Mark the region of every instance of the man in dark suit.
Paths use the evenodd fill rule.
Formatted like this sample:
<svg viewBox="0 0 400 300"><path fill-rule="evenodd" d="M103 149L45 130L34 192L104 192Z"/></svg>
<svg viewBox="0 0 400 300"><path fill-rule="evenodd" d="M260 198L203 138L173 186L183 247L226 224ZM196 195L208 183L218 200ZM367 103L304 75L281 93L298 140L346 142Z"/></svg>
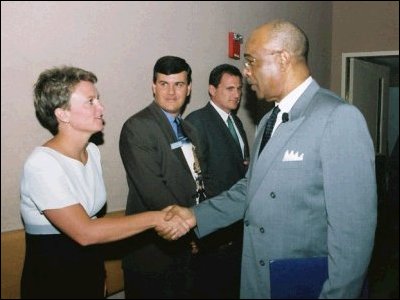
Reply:
<svg viewBox="0 0 400 300"><path fill-rule="evenodd" d="M209 94L211 99L206 106L189 114L185 120L191 123L196 129L199 139L204 165L204 180L208 197L213 197L228 189L240 179L244 177L247 169L249 153L247 137L241 121L233 112L237 110L240 102L242 91L242 75L239 69L232 65L222 64L212 70L209 77ZM201 239L200 244L201 256L198 257L198 266L196 274L197 293L201 298L216 299L239 298L241 252L242 248L243 222L239 221L228 227Z"/></svg>
<svg viewBox="0 0 400 300"><path fill-rule="evenodd" d="M176 204L188 207L196 204L196 173L193 169L193 162L197 160L190 144L196 144L192 128L179 118L182 109L191 91L191 69L184 59L172 56L166 56L159 59L154 66L152 91L154 95L154 101L146 108L129 118L123 126L120 137L120 153L126 171L129 188L126 210L128 215L151 210L160 210L169 205ZM192 279L191 268L193 257L197 250L194 235L190 234L182 240L171 242L165 241L154 232L149 231L133 238L131 251L123 260L125 287L126 298L151 298L155 299L168 298L188 298L193 296L191 288Z"/></svg>

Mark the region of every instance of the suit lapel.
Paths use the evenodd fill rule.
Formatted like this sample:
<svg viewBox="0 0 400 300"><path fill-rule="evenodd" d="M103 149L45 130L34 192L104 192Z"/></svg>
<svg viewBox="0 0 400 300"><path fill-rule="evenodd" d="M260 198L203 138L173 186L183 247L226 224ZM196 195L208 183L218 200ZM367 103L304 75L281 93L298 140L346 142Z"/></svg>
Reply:
<svg viewBox="0 0 400 300"><path fill-rule="evenodd" d="M183 119L181 125L182 123L183 130L186 135L194 147L194 153L200 161L202 160L201 153L200 149L197 149L198 145L200 145L200 142L196 134L195 130L190 123L184 120ZM191 172L191 171L183 155L182 151L180 151L184 160L184 163L188 171ZM203 165L202 167L200 163L200 169L203 170Z"/></svg>
<svg viewBox="0 0 400 300"><path fill-rule="evenodd" d="M228 142L231 148L231 149L235 149L235 153L241 157L242 159L243 157L242 152L240 147L233 138L229 130L224 121L219 114L215 109L209 102L206 107L209 111L209 115L212 121L216 126L215 130L221 131L222 137L223 135ZM235 117L233 117L233 119L237 128L241 127L237 125L237 120L236 122ZM240 133L243 141L245 140L243 137L242 133Z"/></svg>
<svg viewBox="0 0 400 300"><path fill-rule="evenodd" d="M160 107L154 102L149 106L149 108L151 113L153 114L155 122L156 122L162 133L167 139L168 143L172 143L177 140L176 139L174 132L166 116L162 111Z"/></svg>
<svg viewBox="0 0 400 300"><path fill-rule="evenodd" d="M247 137L243 127L238 118L235 114L232 114L232 116L238 130L244 144L244 151L243 156L245 160L248 160L250 155L249 150L249 146L247 141ZM241 150L240 148L240 152L241 154Z"/></svg>
<svg viewBox="0 0 400 300"><path fill-rule="evenodd" d="M277 160L282 160L283 148L291 137L297 130L304 120L309 109L312 109L312 100L319 88L319 85L313 80L310 85L300 97L292 108L289 114L289 122L281 123L259 156L258 157L258 152L264 127L271 113L270 112L261 120L258 133L255 139L254 145L256 145L252 152L251 169L255 169L250 172L251 176L250 181L249 179L248 199L252 199L268 173L273 163Z"/></svg>
<svg viewBox="0 0 400 300"><path fill-rule="evenodd" d="M273 163L278 160L282 160L281 154L283 153L282 149L283 149L287 142L304 120L306 118L302 117L294 121L280 124L273 136L266 145L259 157L258 157L258 148L256 152L257 153L253 153L253 161L257 160L257 162L253 164L254 171L252 173L253 175L251 179L249 188L250 194L250 199L253 197L257 190L261 185L265 177L269 171Z"/></svg>
<svg viewBox="0 0 400 300"><path fill-rule="evenodd" d="M161 131L163 136L167 139L167 142L170 150L177 158L184 167L190 174L191 177L192 175L181 149L171 149L170 145L177 141L175 134L168 119L159 106L154 102L149 106L150 112L154 115L154 119ZM185 126L182 123L184 129L186 134ZM191 137L188 135L189 139Z"/></svg>

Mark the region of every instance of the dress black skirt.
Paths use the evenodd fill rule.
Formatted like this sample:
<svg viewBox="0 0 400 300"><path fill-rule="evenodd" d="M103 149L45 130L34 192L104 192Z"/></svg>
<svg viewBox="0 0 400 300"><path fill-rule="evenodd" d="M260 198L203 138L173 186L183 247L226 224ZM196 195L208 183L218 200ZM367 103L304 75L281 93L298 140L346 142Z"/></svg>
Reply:
<svg viewBox="0 0 400 300"><path fill-rule="evenodd" d="M25 259L21 283L21 299L47 298L60 299L97 299L104 298L104 288L105 276L104 261L99 246L82 246L63 234L37 235L26 234L26 250Z"/></svg>

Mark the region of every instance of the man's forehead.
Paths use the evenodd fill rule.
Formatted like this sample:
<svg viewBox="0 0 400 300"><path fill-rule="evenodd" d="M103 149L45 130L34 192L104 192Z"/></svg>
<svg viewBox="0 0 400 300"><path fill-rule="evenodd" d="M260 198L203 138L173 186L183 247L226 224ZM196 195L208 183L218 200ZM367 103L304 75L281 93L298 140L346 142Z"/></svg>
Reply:
<svg viewBox="0 0 400 300"><path fill-rule="evenodd" d="M267 48L271 41L270 38L270 26L264 25L266 26L261 27L253 32L250 36L245 45L245 49L244 54L245 57L250 56L250 57L259 51L262 51L262 49Z"/></svg>
<svg viewBox="0 0 400 300"><path fill-rule="evenodd" d="M183 72L173 74L169 74L169 75L161 73L156 73L157 80L172 82L182 81L186 81L187 79L187 72L185 71L181 71Z"/></svg>

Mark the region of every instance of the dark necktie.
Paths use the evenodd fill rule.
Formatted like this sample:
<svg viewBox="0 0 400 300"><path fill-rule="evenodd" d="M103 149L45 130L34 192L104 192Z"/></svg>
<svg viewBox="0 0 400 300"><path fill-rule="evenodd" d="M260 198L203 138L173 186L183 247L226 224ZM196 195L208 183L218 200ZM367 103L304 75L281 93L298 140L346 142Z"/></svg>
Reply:
<svg viewBox="0 0 400 300"><path fill-rule="evenodd" d="M230 116L229 115L227 120L228 128L232 136L237 144L240 145L239 139L235 129L234 126L233 122Z"/></svg>
<svg viewBox="0 0 400 300"><path fill-rule="evenodd" d="M178 141L180 141L186 138L186 136L183 131L182 129L181 120L179 118L175 118L175 120L174 121L177 127L177 135Z"/></svg>
<svg viewBox="0 0 400 300"><path fill-rule="evenodd" d="M259 156L260 154L270 138L275 124L276 122L277 116L280 111L279 107L277 106L275 106L272 112L272 113L266 123L262 139L259 150Z"/></svg>

